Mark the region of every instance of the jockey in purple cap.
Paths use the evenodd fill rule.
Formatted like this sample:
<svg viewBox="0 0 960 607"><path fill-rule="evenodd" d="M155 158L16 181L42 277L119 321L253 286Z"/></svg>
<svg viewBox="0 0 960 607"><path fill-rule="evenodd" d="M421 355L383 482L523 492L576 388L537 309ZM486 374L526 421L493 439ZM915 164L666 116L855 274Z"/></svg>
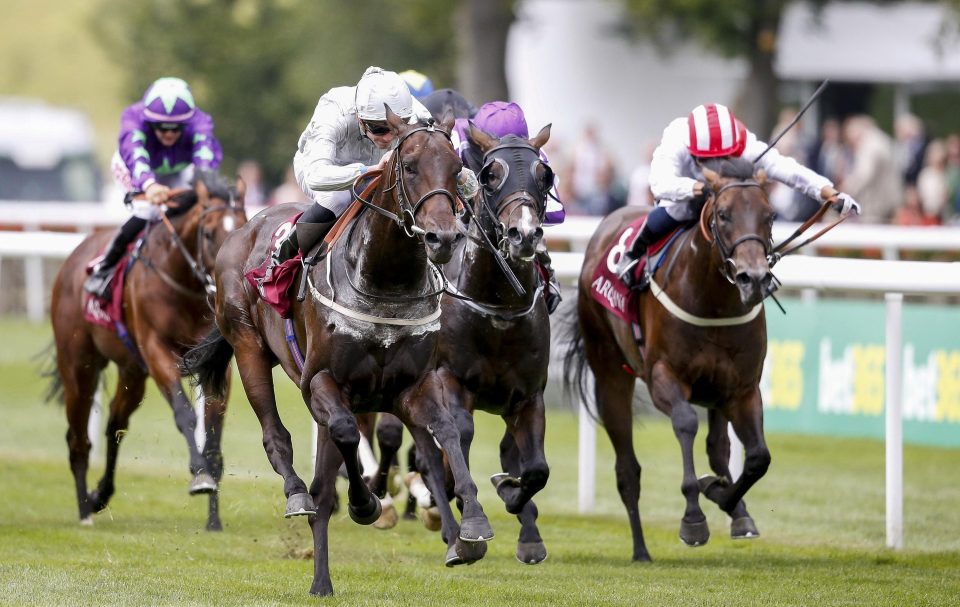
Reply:
<svg viewBox="0 0 960 607"><path fill-rule="evenodd" d="M189 85L183 79L166 77L157 80L149 87L141 100L126 108L122 113L117 152L112 161L113 176L125 192L144 192L147 198L132 200L133 216L122 226L111 242L103 258L96 266L84 286L85 290L105 299L114 268L124 254L129 244L149 222L158 220L171 188L190 187L195 171L216 170L222 159L222 148L213 133L214 124L210 116L197 108Z"/></svg>
<svg viewBox="0 0 960 607"><path fill-rule="evenodd" d="M481 106L472 120L475 126L499 139L510 134L529 140L529 133L523 110L516 103L500 101L492 101ZM457 118L451 139L465 165L478 172L482 164L482 154L471 145L467 134L469 130L469 121L465 118ZM542 240L538 248L536 258L546 271L549 277L549 288L545 291L547 307L550 313L556 310L561 300L560 288L551 265L551 259ZM563 223L565 216L565 211L557 195L555 183L551 195L547 198L544 225L548 226ZM549 162L545 153L541 149L540 156L545 163Z"/></svg>

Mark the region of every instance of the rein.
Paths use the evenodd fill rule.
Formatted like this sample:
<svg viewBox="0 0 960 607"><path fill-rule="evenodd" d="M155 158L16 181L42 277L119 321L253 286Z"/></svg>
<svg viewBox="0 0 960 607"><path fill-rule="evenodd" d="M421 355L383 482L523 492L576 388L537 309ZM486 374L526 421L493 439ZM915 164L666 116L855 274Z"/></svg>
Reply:
<svg viewBox="0 0 960 607"><path fill-rule="evenodd" d="M735 263L732 257L735 250L739 245L749 241L757 241L761 243L770 265L772 244L770 240L753 233L744 235L737 239L729 246L724 242L719 232L717 217L718 209L716 202L722 193L733 188L744 188L753 187L762 188L761 184L753 180L746 180L725 184L717 192L713 193L701 212L700 221L700 229L708 243L716 243L722 259L721 273L731 284L735 284L735 276L733 272ZM706 223L706 218L708 210L711 217L709 224L709 234Z"/></svg>

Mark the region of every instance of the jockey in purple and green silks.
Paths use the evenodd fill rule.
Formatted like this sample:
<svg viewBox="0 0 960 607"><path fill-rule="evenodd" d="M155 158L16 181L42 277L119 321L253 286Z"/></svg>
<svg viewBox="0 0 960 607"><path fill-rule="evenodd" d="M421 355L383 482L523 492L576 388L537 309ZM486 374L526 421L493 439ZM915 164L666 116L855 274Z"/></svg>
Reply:
<svg viewBox="0 0 960 607"><path fill-rule="evenodd" d="M122 257L128 245L147 224L160 218L162 204L166 202L171 189L191 186L195 171L212 170L218 167L222 159L222 149L214 134L212 117L197 108L190 87L181 78L159 78L149 87L141 100L126 108L122 113L117 151L111 161L115 179L125 192L144 192L146 197L132 201L133 216L122 226L84 285L86 290L102 298L106 296L115 265Z"/></svg>

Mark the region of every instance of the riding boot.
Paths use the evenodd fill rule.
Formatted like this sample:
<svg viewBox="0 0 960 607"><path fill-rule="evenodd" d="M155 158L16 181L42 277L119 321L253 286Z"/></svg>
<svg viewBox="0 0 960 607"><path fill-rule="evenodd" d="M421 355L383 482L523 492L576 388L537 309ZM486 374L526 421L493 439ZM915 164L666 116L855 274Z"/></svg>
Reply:
<svg viewBox="0 0 960 607"><path fill-rule="evenodd" d="M109 286L117 264L125 254L128 246L147 225L147 220L134 216L126 221L114 236L102 260L98 262L84 284L84 289L94 295L102 299L109 299Z"/></svg>
<svg viewBox="0 0 960 607"><path fill-rule="evenodd" d="M305 257L317 242L323 238L335 223L337 218L334 213L318 204L314 204L300 216L294 227L284 239L278 242L270 264L271 268L281 264L295 256L298 251Z"/></svg>
<svg viewBox="0 0 960 607"><path fill-rule="evenodd" d="M635 265L646 252L648 248L675 229L681 223L669 215L666 208L658 206L650 213L633 242L631 248L624 252L616 268L616 273L627 287L632 288L635 284L635 279L633 269Z"/></svg>
<svg viewBox="0 0 960 607"><path fill-rule="evenodd" d="M548 283L544 292L545 301L548 310L548 314L552 314L558 307L562 301L561 290L554 270L551 265L552 261L547 250L544 248L537 250L536 255L537 260L548 275Z"/></svg>

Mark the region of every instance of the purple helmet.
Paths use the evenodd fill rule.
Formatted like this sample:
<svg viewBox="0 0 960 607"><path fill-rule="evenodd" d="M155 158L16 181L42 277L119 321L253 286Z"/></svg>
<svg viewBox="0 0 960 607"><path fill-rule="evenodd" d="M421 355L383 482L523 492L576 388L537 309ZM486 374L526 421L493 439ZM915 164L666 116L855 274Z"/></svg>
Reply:
<svg viewBox="0 0 960 607"><path fill-rule="evenodd" d="M486 132L501 138L507 135L515 135L525 139L529 137L528 129L523 110L516 103L500 101L494 101L482 105L473 119L475 125Z"/></svg>
<svg viewBox="0 0 960 607"><path fill-rule="evenodd" d="M150 86L144 95L143 100L144 108L143 112L146 120L151 122L174 123L184 123L192 117L196 108L193 96L188 84L180 78L166 77L157 80Z"/></svg>

